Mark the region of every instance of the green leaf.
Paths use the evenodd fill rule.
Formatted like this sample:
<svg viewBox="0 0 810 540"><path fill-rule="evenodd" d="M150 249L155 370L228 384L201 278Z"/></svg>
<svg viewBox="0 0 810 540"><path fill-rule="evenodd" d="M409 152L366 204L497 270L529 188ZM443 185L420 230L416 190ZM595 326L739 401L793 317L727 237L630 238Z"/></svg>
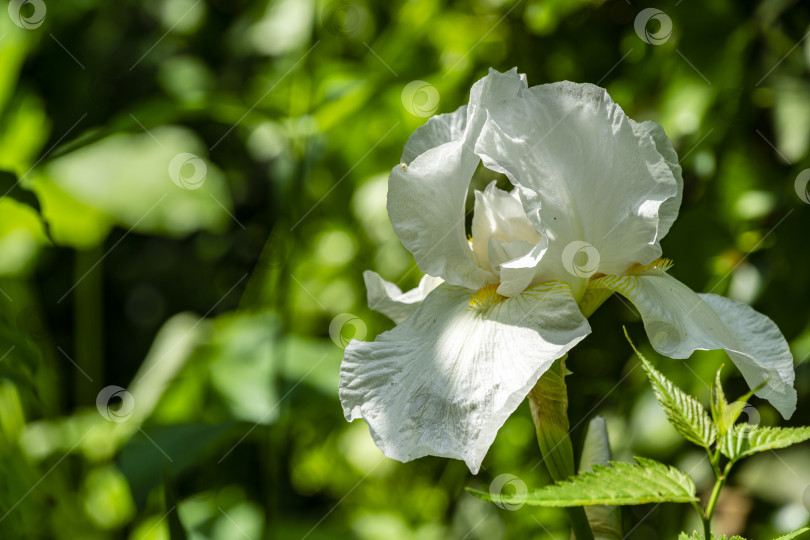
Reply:
<svg viewBox="0 0 810 540"><path fill-rule="evenodd" d="M786 428L751 426L747 424L740 424L729 430L725 436L720 439L720 447L722 454L732 460L736 460L759 452L787 447L810 439L810 427Z"/></svg>
<svg viewBox="0 0 810 540"><path fill-rule="evenodd" d="M567 480L550 485L520 497L496 495L467 488L470 493L479 498L498 503L553 507L567 507L597 505L634 505L652 503L673 502L686 503L697 502L695 485L690 477L678 470L650 459L636 457L637 464L618 462L612 462L610 466L594 466L593 471L582 473Z"/></svg>
<svg viewBox="0 0 810 540"><path fill-rule="evenodd" d="M727 425L725 421L728 415L728 411L729 405L723 390L721 383L720 376L723 366L722 364L718 369L715 379L715 383L712 388L711 413L715 423L718 438L723 437L727 431Z"/></svg>
<svg viewBox="0 0 810 540"><path fill-rule="evenodd" d="M582 452L581 452L579 472L592 471L594 465L608 465L611 458L611 452L605 418L598 416L592 419L588 426ZM622 528L621 508L615 506L592 505L584 509L594 537L604 540L619 540L623 539Z"/></svg>
<svg viewBox="0 0 810 540"><path fill-rule="evenodd" d="M631 346L640 360L645 371L653 387L656 397L663 408L670 422L682 436L691 442L705 448L709 449L714 442L717 434L715 427L705 408L694 398L684 392L658 371L652 365L637 349L627 334L626 328L625 334Z"/></svg>
<svg viewBox="0 0 810 540"><path fill-rule="evenodd" d="M40 202L36 195L27 188L22 186L20 180L14 173L0 169L0 201L6 197L29 208L35 212L42 226L42 230L51 242L49 224L43 217Z"/></svg>
<svg viewBox="0 0 810 540"><path fill-rule="evenodd" d="M805 533L810 531L810 527L806 527L801 529L800 529L779 537L773 540L789 540L798 538Z"/></svg>
<svg viewBox="0 0 810 540"><path fill-rule="evenodd" d="M38 213L42 212L39 201L33 192L27 190L20 186L20 181L15 174L0 169L0 198L9 197L34 209Z"/></svg>
<svg viewBox="0 0 810 540"><path fill-rule="evenodd" d="M717 426L718 432L722 434L720 438L725 437L734 430L743 429L750 429L750 426L745 425L735 426L736 422L744 411L748 408L753 407L748 404L748 400L753 396L755 392L765 386L766 382L755 388L739 398L737 401L724 404L722 415L715 419Z"/></svg>

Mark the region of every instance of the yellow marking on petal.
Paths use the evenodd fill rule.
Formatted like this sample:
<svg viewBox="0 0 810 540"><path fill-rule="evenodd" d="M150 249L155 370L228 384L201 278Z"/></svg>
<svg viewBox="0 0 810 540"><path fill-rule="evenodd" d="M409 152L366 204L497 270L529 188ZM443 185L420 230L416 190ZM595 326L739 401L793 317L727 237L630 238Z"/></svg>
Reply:
<svg viewBox="0 0 810 540"><path fill-rule="evenodd" d="M667 258L660 258L647 265L642 265L637 263L630 267L627 272L627 275L642 275L659 274L664 273L674 266L674 262Z"/></svg>
<svg viewBox="0 0 810 540"><path fill-rule="evenodd" d="M586 290L582 299L578 304L581 312L587 319L614 293L610 289L604 288L596 288L589 285Z"/></svg>
<svg viewBox="0 0 810 540"><path fill-rule="evenodd" d="M618 292L625 296L631 295L636 289L638 285L638 277L631 275L607 275L588 283L588 290L593 290L606 289L614 292Z"/></svg>
<svg viewBox="0 0 810 540"><path fill-rule="evenodd" d="M404 163L400 163L400 165L402 169L403 170L407 170L407 165Z"/></svg>
<svg viewBox="0 0 810 540"><path fill-rule="evenodd" d="M501 283L494 283L482 287L472 294L468 304L470 309L486 309L495 305L506 299L506 297L501 295L496 291Z"/></svg>

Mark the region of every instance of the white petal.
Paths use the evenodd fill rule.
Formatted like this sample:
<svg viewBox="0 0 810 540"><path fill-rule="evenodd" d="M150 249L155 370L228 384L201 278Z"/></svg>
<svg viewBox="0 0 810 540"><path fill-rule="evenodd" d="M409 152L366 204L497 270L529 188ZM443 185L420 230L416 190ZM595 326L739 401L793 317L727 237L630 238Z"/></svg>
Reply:
<svg viewBox="0 0 810 540"><path fill-rule="evenodd" d="M515 296L528 287L535 277L536 269L545 253L548 243L547 238L540 234L525 213L517 191L507 192L497 188L494 181L482 191L475 191L475 204L472 225L472 247L478 266L490 269L499 276L498 293L505 296Z"/></svg>
<svg viewBox="0 0 810 540"><path fill-rule="evenodd" d="M442 283L442 279L427 275L423 276L418 286L410 291L403 293L397 285L385 280L374 271L365 271L363 275L367 291L367 300L370 308L385 315L398 324L405 320L420 304L430 292Z"/></svg>
<svg viewBox="0 0 810 540"><path fill-rule="evenodd" d="M774 406L785 418L789 418L796 409L797 397L793 384L795 377L793 358L789 346L781 332L772 320L749 306L724 297L712 294L699 294L700 298L717 314L724 326L732 332L737 343L734 349L728 348L727 352L752 388L770 378L770 381L757 395L771 402Z"/></svg>
<svg viewBox="0 0 810 540"><path fill-rule="evenodd" d="M516 67L504 74L490 68L488 75L474 84L471 90L469 112L467 105L462 106L452 113L437 115L430 118L427 123L413 133L404 147L401 162L409 164L417 157L430 149L452 141L458 141L466 138L471 140L477 137L486 118L484 107L491 102L515 96L520 89L528 87L525 74L518 74ZM466 130L469 122L470 129Z"/></svg>
<svg viewBox="0 0 810 540"><path fill-rule="evenodd" d="M409 164L417 157L430 149L449 142L463 139L467 121L467 105L464 105L452 113L442 114L431 117L426 123L412 134L405 145L401 158L402 163Z"/></svg>
<svg viewBox="0 0 810 540"><path fill-rule="evenodd" d="M514 296L518 294L529 286L535 278L539 264L547 252L548 242L547 238L543 237L540 242L524 255L504 263L500 265L500 284L497 290L498 293L505 296Z"/></svg>
<svg viewBox="0 0 810 540"><path fill-rule="evenodd" d="M541 236L524 212L517 191L507 192L496 187L496 182L492 181L483 191L475 191L475 203L471 229L472 235L472 248L479 266L498 272L500 264L524 255L541 240ZM494 238L498 242L491 242Z"/></svg>
<svg viewBox="0 0 810 540"><path fill-rule="evenodd" d="M388 200L388 212L394 229L406 248L413 253L417 264L424 273L441 277L449 283L476 289L494 280L492 273L479 268L474 261L465 232L465 203L468 186L480 160L473 150L475 141L486 118L485 108L490 104L515 96L521 88L526 88L525 78L513 71L503 74L492 71L472 87L469 107L458 110L451 115L432 120L413 135L406 146L403 159L413 158L406 165L394 167L389 179ZM459 118L466 113L466 121Z"/></svg>
<svg viewBox="0 0 810 540"><path fill-rule="evenodd" d="M600 87L565 82L533 87L521 93L520 97L487 107L489 117L476 146L476 150L489 168L506 174L519 190L528 216L549 239L549 252L545 258L562 256L565 246L575 242L584 242L594 247L599 255L598 272L609 274L620 273L636 262L646 264L660 256L659 234L671 224L673 203L669 203L664 224L659 223L659 209L667 200L680 198L679 172L671 162L672 156L661 140L659 150L655 140L662 135L650 125L633 123ZM559 263L547 261L549 277L569 279Z"/></svg>
<svg viewBox="0 0 810 540"><path fill-rule="evenodd" d="M428 455L463 459L475 474L498 430L556 358L561 357L590 332L587 320L581 315L567 285L558 282L533 288L514 298L507 298L486 307L470 308L472 290L441 284L404 323L378 336L374 342L352 341L346 349L340 377L340 396L346 418L350 421L362 417L368 424L375 442L387 456L404 462Z"/></svg>
<svg viewBox="0 0 810 540"><path fill-rule="evenodd" d="M658 216L659 220L657 238L659 242L669 231L671 226L677 218L682 200L683 185L682 172L678 157L673 145L660 125L651 121L646 121L639 124L631 120L635 130L641 128L650 134L655 144L656 149L663 157L665 162L677 184L677 191L676 195L664 201L658 209ZM662 169L655 174L667 175L666 171ZM660 168L663 164L659 162L651 166Z"/></svg>
<svg viewBox="0 0 810 540"><path fill-rule="evenodd" d="M474 154L466 152L461 141L455 141L429 150L418 157L405 168L396 165L389 178L387 209L393 228L404 245L414 256L417 266L426 274L439 276L449 283L475 289L495 280L494 274L479 267L474 260L465 231L465 202L468 185L479 160Z"/></svg>
<svg viewBox="0 0 810 540"><path fill-rule="evenodd" d="M787 419L795 410L797 398L793 385L794 379L793 359L786 341L773 321L744 304L712 294L697 294L676 279L664 273L654 275L632 276L609 276L592 281L593 287L610 289L619 292L632 301L641 314L651 344L660 354L679 359L688 358L696 350L724 349L752 388L767 380L769 384L756 394L769 401Z"/></svg>

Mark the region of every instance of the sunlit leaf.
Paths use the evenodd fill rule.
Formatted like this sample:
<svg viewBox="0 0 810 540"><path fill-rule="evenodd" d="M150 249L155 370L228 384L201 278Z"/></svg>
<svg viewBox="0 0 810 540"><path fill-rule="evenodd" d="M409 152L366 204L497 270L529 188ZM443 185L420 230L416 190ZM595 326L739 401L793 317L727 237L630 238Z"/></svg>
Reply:
<svg viewBox="0 0 810 540"><path fill-rule="evenodd" d="M44 216L51 225L52 234L57 243L80 247L88 247L102 240L114 225L142 233L182 237L199 230L220 231L230 223L231 197L225 186L223 174L205 155L206 151L198 137L187 130L173 126L152 127L148 133L114 135L62 155L37 169L33 186L42 203Z"/></svg>
<svg viewBox="0 0 810 540"><path fill-rule="evenodd" d="M798 538L804 535L804 533L810 532L810 527L807 527L800 529L779 537L773 540L790 540Z"/></svg>
<svg viewBox="0 0 810 540"><path fill-rule="evenodd" d="M592 505L632 505L669 502L688 503L697 502L695 485L690 477L678 470L650 459L636 457L637 464L614 462L609 466L594 466L593 471L580 474L567 480L531 492L519 501L509 496L500 495L494 496L489 493L467 488L470 493L484 500L505 504L523 503L532 506L565 507Z"/></svg>
<svg viewBox="0 0 810 540"><path fill-rule="evenodd" d="M810 439L810 427L785 428L752 426L747 424L739 424L730 429L726 435L720 439L721 452L730 459L735 460L763 451L784 448Z"/></svg>
<svg viewBox="0 0 810 540"><path fill-rule="evenodd" d="M653 387L656 397L663 408L670 422L681 435L691 442L708 449L715 441L717 433L714 424L703 406L694 398L684 392L657 370L651 364L635 347L625 330L625 335L636 353Z"/></svg>

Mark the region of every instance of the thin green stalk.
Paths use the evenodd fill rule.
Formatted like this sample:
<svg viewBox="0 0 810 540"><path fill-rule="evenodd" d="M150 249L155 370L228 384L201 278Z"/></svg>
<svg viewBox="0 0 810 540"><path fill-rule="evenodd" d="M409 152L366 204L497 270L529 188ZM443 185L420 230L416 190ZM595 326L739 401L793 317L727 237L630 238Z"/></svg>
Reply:
<svg viewBox="0 0 810 540"><path fill-rule="evenodd" d="M716 481L705 510L701 513L699 508L697 508L700 514L704 529L704 539L711 540L712 536L711 529L711 524L712 518L719 500L719 496L724 486L730 471L733 465L733 461L728 462L722 473L719 467L720 452L718 447L711 461L712 468L715 473Z"/></svg>
<svg viewBox="0 0 810 540"><path fill-rule="evenodd" d="M558 481L565 480L575 474L573 449L569 434L569 424L567 414L568 397L564 379L565 370L564 358L557 361L541 378L528 397L535 426L538 443L545 463L553 480ZM576 540L594 540L593 534L583 507L566 508Z"/></svg>

